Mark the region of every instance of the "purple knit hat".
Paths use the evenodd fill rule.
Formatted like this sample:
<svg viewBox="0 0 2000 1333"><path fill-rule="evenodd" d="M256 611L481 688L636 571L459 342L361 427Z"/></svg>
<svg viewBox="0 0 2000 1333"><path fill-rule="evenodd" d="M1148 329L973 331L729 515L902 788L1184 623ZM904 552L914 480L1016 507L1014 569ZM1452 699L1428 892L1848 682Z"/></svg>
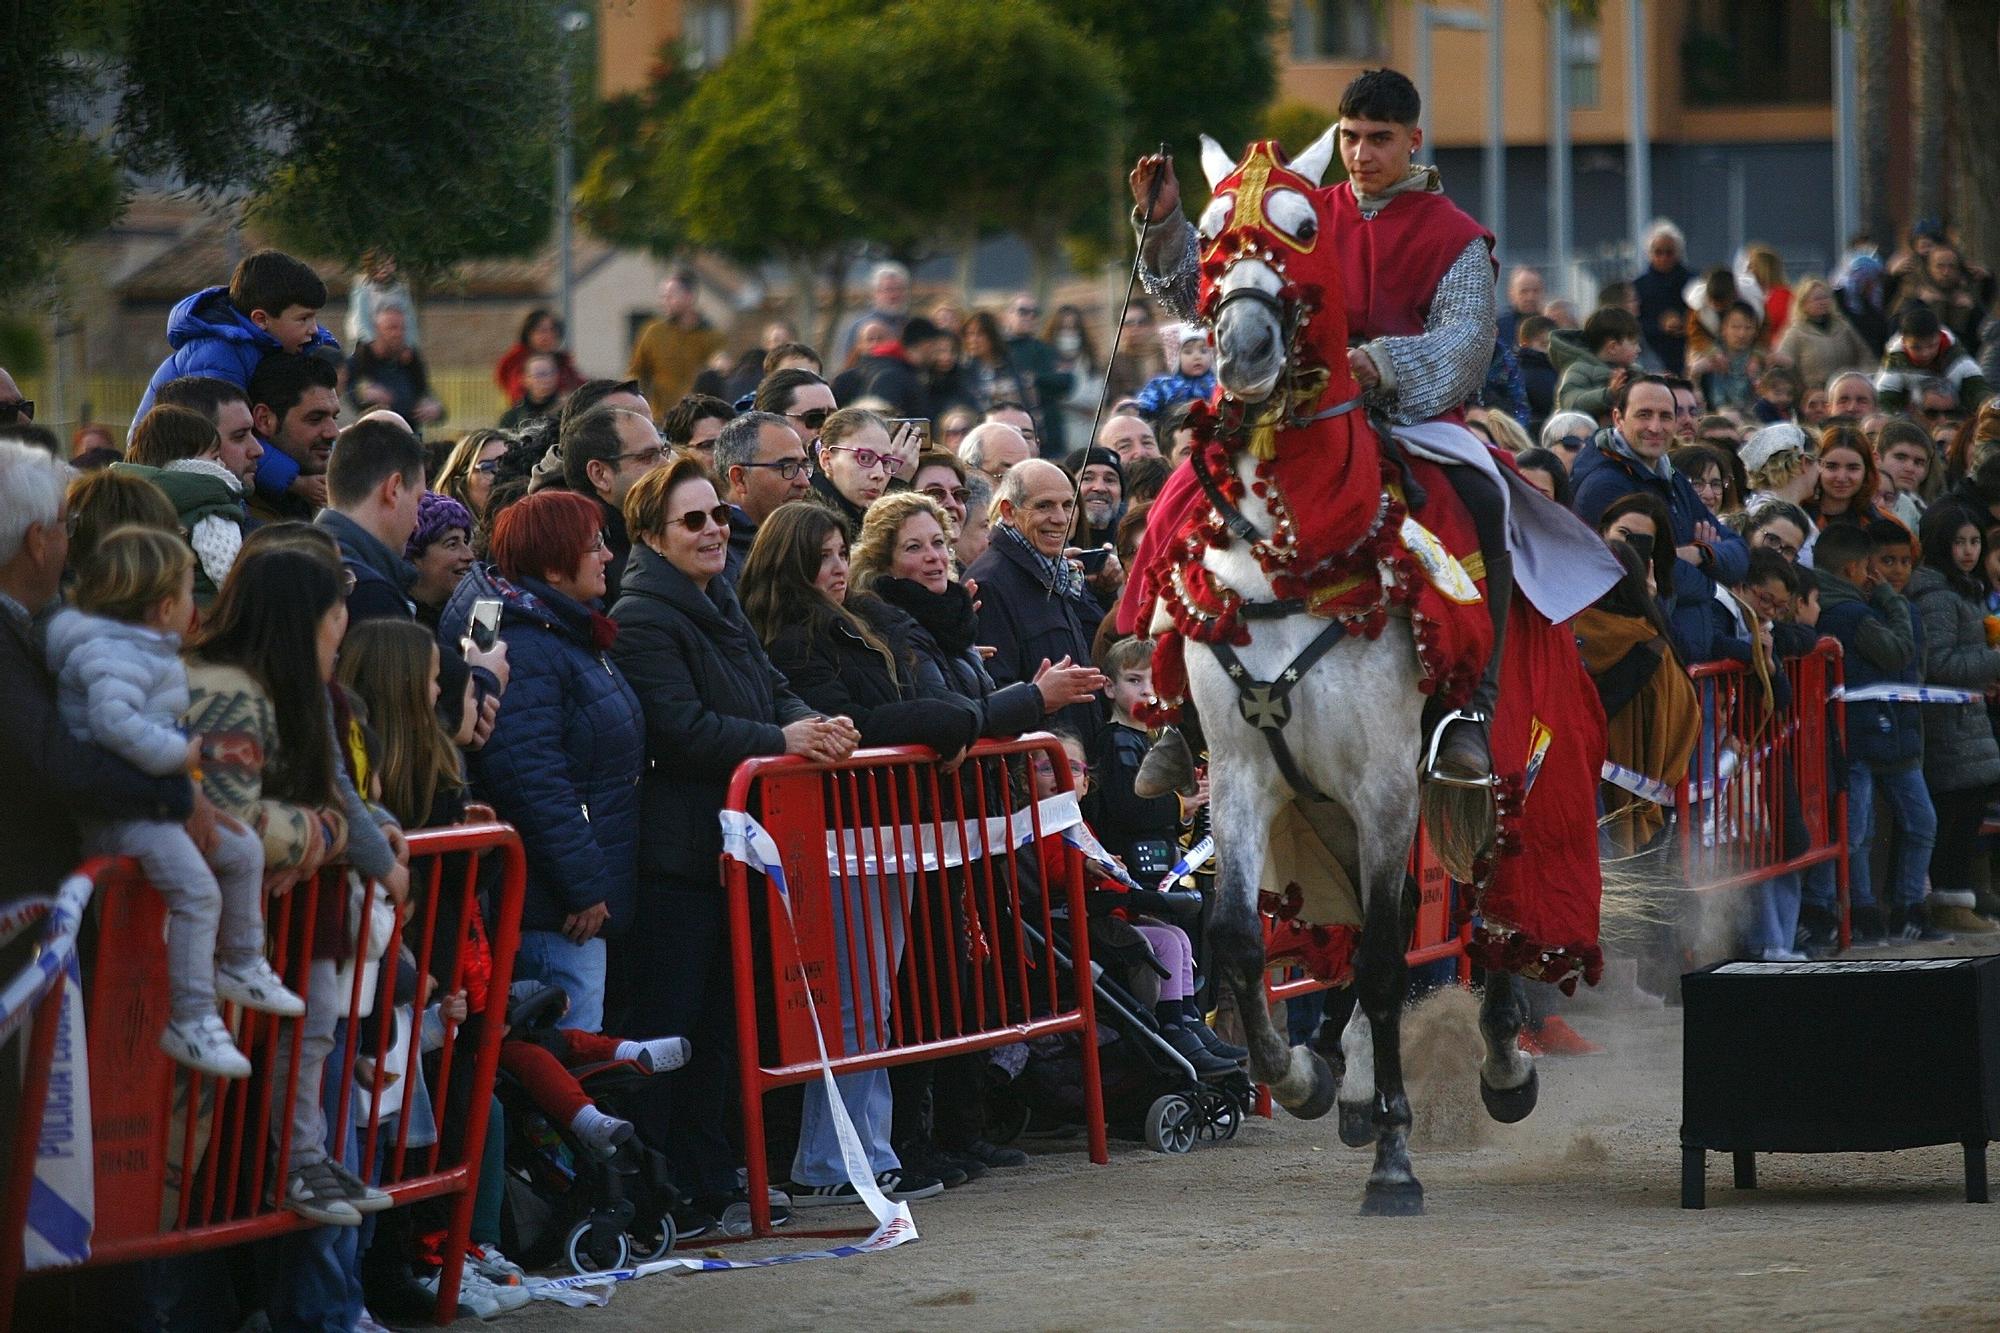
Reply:
<svg viewBox="0 0 2000 1333"><path fill-rule="evenodd" d="M428 492L419 500L417 524L404 550L404 559L415 560L448 529L457 528L466 532L469 538L474 529L473 520L467 508L457 500L437 492Z"/></svg>

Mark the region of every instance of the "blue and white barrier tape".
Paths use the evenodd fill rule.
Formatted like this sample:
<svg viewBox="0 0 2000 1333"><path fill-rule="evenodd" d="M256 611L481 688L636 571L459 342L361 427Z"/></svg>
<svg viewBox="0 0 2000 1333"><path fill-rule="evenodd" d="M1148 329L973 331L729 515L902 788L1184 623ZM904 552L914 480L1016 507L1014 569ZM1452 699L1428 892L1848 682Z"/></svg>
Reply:
<svg viewBox="0 0 2000 1333"><path fill-rule="evenodd" d="M1210 835L1202 838L1187 850L1160 883L1159 890L1163 892L1170 890L1175 883L1194 874L1212 858L1215 850L1215 839Z"/></svg>
<svg viewBox="0 0 2000 1333"><path fill-rule="evenodd" d="M1983 691L1946 687L1897 683L1885 683L1857 688L1837 687L1831 692L1831 697L1844 699L1847 703L1878 702L1934 704L1959 704L1982 703L1986 700Z"/></svg>
<svg viewBox="0 0 2000 1333"><path fill-rule="evenodd" d="M61 884L43 921L44 943L34 961L0 990L0 1042L30 1022L39 1003L60 975L65 983L50 1067L47 1099L40 1111L39 1150L29 1199L23 1247L27 1270L80 1264L89 1258L94 1219L93 1143L89 1111L91 1103L81 978L76 949L77 931L95 887L88 878L77 874ZM39 904L14 904L0 916L0 942L16 937L34 924L31 913Z"/></svg>

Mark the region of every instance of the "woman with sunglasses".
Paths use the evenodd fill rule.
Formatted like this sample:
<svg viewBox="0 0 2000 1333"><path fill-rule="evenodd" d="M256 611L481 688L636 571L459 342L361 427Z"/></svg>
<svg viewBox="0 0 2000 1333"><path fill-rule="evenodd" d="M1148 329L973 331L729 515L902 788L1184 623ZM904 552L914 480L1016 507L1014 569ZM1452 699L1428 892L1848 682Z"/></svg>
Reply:
<svg viewBox="0 0 2000 1333"><path fill-rule="evenodd" d="M675 1181L714 1217L743 1200L735 1179L738 1159L726 1133L736 1042L726 901L717 871L721 847L719 817L730 776L744 759L785 753L828 762L850 754L859 737L851 722L818 714L800 699L772 666L724 571L730 516L703 465L685 456L640 478L627 493L622 507L633 545L613 612L618 631L609 658L635 689L644 717L646 760L639 796L641 816L637 908L613 958L625 1003L624 1021L654 1024L690 1038L693 1058L672 1080L649 1080L632 1115L643 1138L669 1156Z"/></svg>
<svg viewBox="0 0 2000 1333"><path fill-rule="evenodd" d="M563 987L571 1004L562 1025L594 1033L603 1028L607 935L627 930L633 921L639 806L636 789L644 753L644 722L635 693L605 654L616 629L600 610L609 558L596 501L568 492L549 491L526 497L506 510L493 530L490 566L473 565L460 581L439 621L440 638L449 646L465 638L476 602L496 598L500 602L499 639L506 645L509 676L489 740L470 756L474 786L521 835L529 864L518 973Z"/></svg>
<svg viewBox="0 0 2000 1333"><path fill-rule="evenodd" d="M1573 470L1578 458L1595 436L1599 428L1595 419L1582 412L1558 412L1544 425L1540 437L1540 446L1559 457L1567 470Z"/></svg>

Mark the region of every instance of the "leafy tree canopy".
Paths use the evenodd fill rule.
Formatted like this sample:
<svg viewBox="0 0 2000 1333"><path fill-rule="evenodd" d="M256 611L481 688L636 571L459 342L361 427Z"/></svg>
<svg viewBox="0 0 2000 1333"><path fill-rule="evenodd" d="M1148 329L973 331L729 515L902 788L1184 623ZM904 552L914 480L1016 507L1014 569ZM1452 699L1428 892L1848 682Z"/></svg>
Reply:
<svg viewBox="0 0 2000 1333"><path fill-rule="evenodd" d="M558 33L556 0L347 0L336 6L297 0L46 0L14 9L15 30L0 49L0 166L13 182L0 290L38 278L61 247L115 219L126 171L148 174L212 195L244 194L288 245L349 261L378 248L419 276L467 258L528 253L545 239L552 214L550 178Z"/></svg>
<svg viewBox="0 0 2000 1333"><path fill-rule="evenodd" d="M1121 99L1114 64L1098 44L1061 22L1037 0L996 7L982 0L902 0L871 21L845 23L801 54L798 84L805 142L872 226L925 239L962 236L986 228L1005 228L1050 242L1101 189Z"/></svg>

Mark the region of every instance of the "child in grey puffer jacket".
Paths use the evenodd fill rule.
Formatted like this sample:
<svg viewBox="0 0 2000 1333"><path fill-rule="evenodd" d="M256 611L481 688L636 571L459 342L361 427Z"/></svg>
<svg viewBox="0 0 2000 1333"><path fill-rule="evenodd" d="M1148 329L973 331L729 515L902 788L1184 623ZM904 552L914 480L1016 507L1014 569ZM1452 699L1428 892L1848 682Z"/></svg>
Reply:
<svg viewBox="0 0 2000 1333"><path fill-rule="evenodd" d="M189 702L187 674L178 654L179 633L193 618L193 554L176 533L129 526L109 533L81 568L75 609L62 610L47 630L47 661L58 678L60 715L73 735L111 750L148 774L199 773L201 737L188 738L177 725ZM162 821L107 821L86 828L86 847L92 854L133 856L168 904L168 970L172 1007L160 1044L177 1062L218 1077L247 1077L252 1069L217 1012L218 995L249 1008L293 1018L304 1012L304 1001L285 987L265 959L261 902L264 862L261 838L233 819L218 817L214 851L205 859L183 825Z"/></svg>

